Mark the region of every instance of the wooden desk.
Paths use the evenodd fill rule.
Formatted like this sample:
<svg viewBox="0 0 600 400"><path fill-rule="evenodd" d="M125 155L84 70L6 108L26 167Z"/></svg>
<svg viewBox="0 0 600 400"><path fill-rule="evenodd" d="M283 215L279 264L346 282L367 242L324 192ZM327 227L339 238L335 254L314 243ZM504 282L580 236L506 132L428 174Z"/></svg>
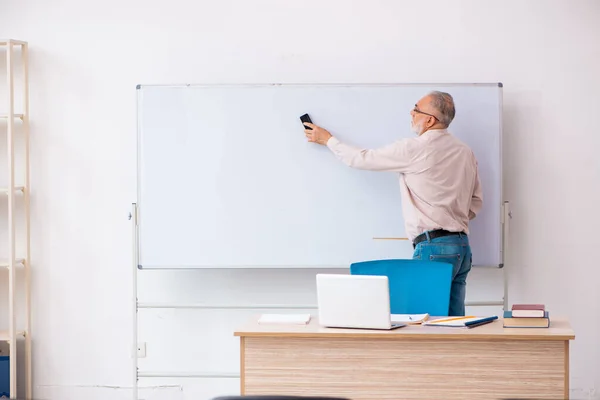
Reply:
<svg viewBox="0 0 600 400"><path fill-rule="evenodd" d="M241 363L241 394L329 395L345 397L356 400L367 399L498 399L519 398L554 399L569 398L569 341L576 337L567 320L552 318L550 328L544 329L503 328L501 319L486 325L469 329L415 326L409 326L389 331L320 328L315 316L307 326L259 325L256 318L234 333L240 337Z"/></svg>

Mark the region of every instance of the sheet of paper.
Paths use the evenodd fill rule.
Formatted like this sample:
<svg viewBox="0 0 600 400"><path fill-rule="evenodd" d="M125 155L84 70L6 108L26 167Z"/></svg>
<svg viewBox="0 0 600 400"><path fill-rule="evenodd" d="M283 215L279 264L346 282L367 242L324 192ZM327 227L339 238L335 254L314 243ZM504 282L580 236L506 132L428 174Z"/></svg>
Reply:
<svg viewBox="0 0 600 400"><path fill-rule="evenodd" d="M307 324L311 318L311 314L262 314L258 321L259 324Z"/></svg>
<svg viewBox="0 0 600 400"><path fill-rule="evenodd" d="M460 317L450 317L431 320L424 323L424 325L431 326L456 327L466 327L477 326L481 324L489 323L499 318L496 316L483 317L471 316L463 316L465 317L458 316Z"/></svg>
<svg viewBox="0 0 600 400"><path fill-rule="evenodd" d="M391 321L393 322L406 323L410 324L413 323L420 323L428 319L429 318L429 314L425 313L427 314L391 314Z"/></svg>

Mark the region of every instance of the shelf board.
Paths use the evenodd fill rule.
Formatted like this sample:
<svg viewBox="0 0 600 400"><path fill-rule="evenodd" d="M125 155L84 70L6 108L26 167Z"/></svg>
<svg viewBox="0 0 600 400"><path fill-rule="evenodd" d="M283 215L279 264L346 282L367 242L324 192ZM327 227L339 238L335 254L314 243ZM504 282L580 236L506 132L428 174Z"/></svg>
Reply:
<svg viewBox="0 0 600 400"><path fill-rule="evenodd" d="M21 45L26 44L26 42L18 40L10 39L0 39L0 45L7 45L9 42L13 44L14 45Z"/></svg>
<svg viewBox="0 0 600 400"><path fill-rule="evenodd" d="M18 193L22 193L24 190L24 186L15 186L15 192ZM0 193L6 195L8 194L8 188L3 187L1 188L0 189Z"/></svg>
<svg viewBox="0 0 600 400"><path fill-rule="evenodd" d="M10 340L9 333L8 331L0 331L0 341L5 342ZM20 337L25 337L25 331L17 331L16 334L17 338Z"/></svg>
<svg viewBox="0 0 600 400"><path fill-rule="evenodd" d="M23 114L13 114L14 118L15 119L19 119L23 120ZM8 119L8 115L6 114L0 114L0 119Z"/></svg>
<svg viewBox="0 0 600 400"><path fill-rule="evenodd" d="M14 264L18 267L23 267L24 265L24 259L22 258L18 258L14 261L16 261L16 264ZM8 268L8 260L4 259L1 259L0 262L0 268Z"/></svg>

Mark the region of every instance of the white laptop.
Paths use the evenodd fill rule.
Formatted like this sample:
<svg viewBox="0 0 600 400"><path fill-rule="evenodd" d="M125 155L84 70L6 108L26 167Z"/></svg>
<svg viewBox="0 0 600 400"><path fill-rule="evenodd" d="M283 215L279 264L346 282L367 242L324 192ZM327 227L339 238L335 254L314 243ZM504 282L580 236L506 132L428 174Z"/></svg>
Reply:
<svg viewBox="0 0 600 400"><path fill-rule="evenodd" d="M333 274L316 274L319 321L321 326L336 328L354 328L391 330L407 325L403 323L396 323L392 324L391 320L388 278L384 276L350 275Z"/></svg>

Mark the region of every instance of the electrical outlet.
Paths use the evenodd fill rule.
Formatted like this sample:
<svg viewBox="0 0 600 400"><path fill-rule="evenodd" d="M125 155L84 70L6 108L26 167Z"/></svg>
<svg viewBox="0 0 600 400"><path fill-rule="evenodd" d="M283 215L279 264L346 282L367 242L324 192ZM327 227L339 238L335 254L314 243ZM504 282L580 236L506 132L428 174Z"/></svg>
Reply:
<svg viewBox="0 0 600 400"><path fill-rule="evenodd" d="M145 358L146 356L146 342L140 342L142 343L138 343L137 352L137 357L140 358Z"/></svg>

